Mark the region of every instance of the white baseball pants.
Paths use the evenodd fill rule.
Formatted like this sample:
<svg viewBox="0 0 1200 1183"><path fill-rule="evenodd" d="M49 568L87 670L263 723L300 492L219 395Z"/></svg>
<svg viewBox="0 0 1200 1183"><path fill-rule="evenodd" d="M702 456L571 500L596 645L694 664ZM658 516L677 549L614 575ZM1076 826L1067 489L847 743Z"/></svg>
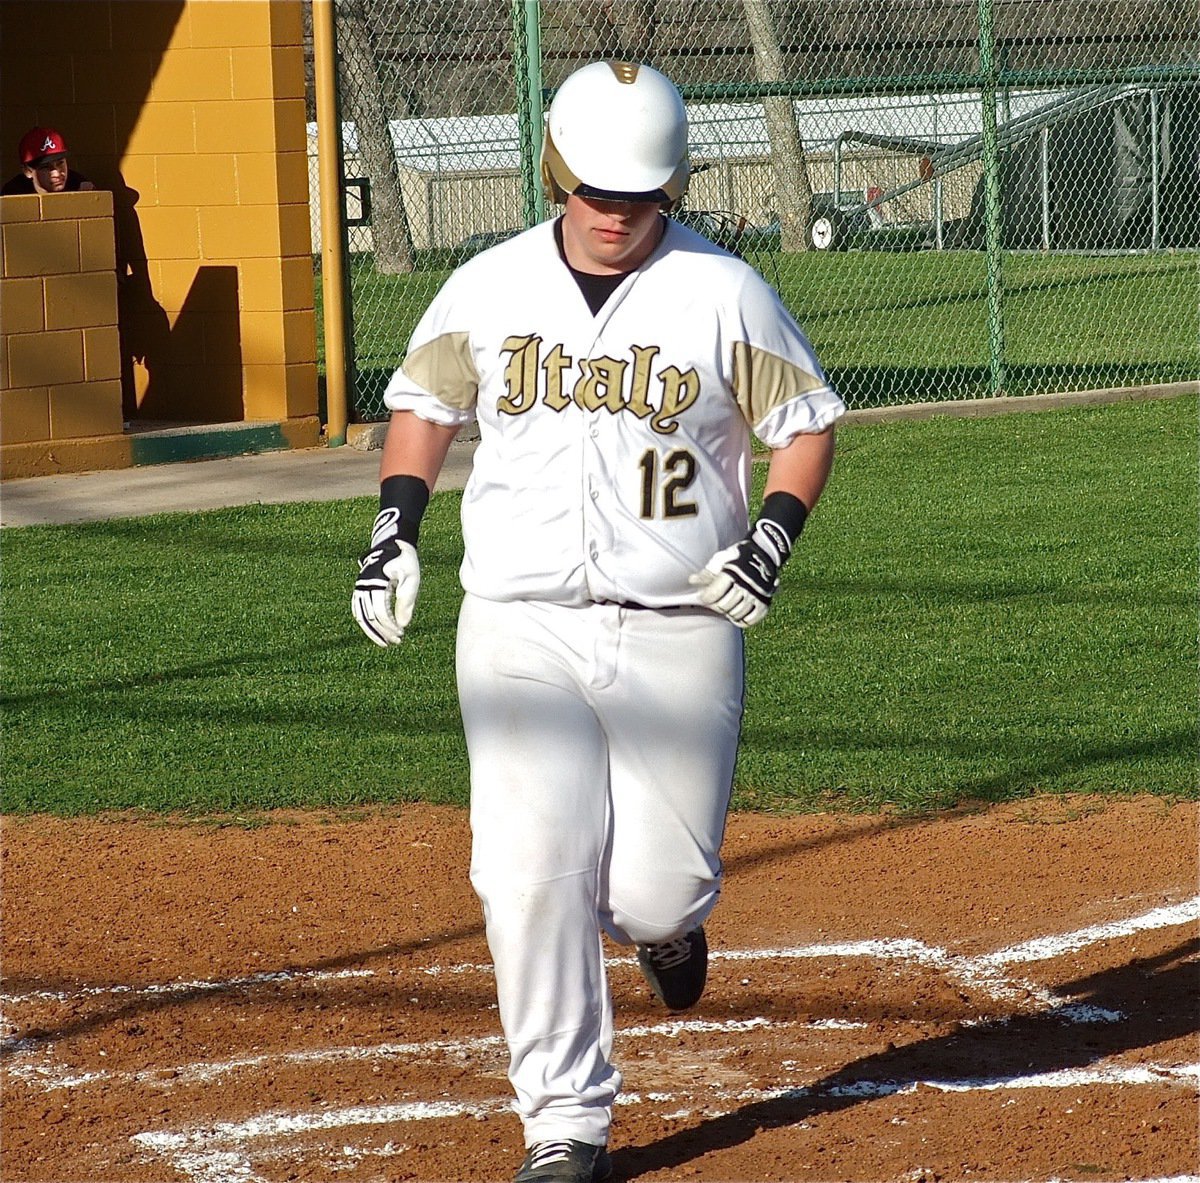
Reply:
<svg viewBox="0 0 1200 1183"><path fill-rule="evenodd" d="M602 930L620 944L651 943L680 936L702 923L717 901L721 874L720 853L743 707L743 634L724 618L700 609L647 610L602 604L573 608L538 602L494 602L467 594L461 610L457 646L458 687L471 768L472 882L483 906L518 1113L524 1122L526 1144L565 1137L605 1145L621 1076L611 1062L612 1007L602 954Z"/></svg>

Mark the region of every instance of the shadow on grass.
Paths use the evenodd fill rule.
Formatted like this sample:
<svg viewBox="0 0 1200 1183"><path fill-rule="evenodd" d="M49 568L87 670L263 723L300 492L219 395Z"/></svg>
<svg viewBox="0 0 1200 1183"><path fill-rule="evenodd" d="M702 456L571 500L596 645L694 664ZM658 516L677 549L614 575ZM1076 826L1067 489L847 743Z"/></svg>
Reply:
<svg viewBox="0 0 1200 1183"><path fill-rule="evenodd" d="M1036 738L1022 739L981 738L978 733L964 734L956 741L914 732L914 728L870 731L862 728L824 728L811 735L751 724L746 728L739 755L739 785L743 763L760 766L773 762L783 765L794 762L797 749L829 753L875 751L891 754L897 767L914 754L943 757L963 764L964 773L949 779L939 792L927 787L922 800L940 810L981 803L997 804L1037 792L1048 792L1076 785L1097 788L1096 770L1110 764L1118 774L1113 781L1149 791L1168 792L1168 786L1129 784L1132 773L1142 761L1169 761L1178 768L1178 794L1195 789L1191 774L1195 747L1195 730L1181 727L1154 738L1120 737L1088 743L1040 743ZM759 773L750 787L739 792L751 795L758 809L774 803L784 808L795 796L759 786L764 774ZM888 803L896 794L884 784L870 793L846 792L846 807ZM983 764L997 771L972 775L969 770Z"/></svg>
<svg viewBox="0 0 1200 1183"><path fill-rule="evenodd" d="M873 302L855 301L836 308L825 306L796 313L800 323L806 326L873 313L894 314L947 306L977 304L982 308L987 299L986 258L981 254L959 256L958 261L975 262L974 272L955 271L941 280L945 287L941 292L933 292L926 286L909 298L892 298ZM1019 305L1019 298L1024 295L1043 295L1079 289L1100 289L1110 285L1127 283L1142 284L1173 273L1190 285L1195 271L1194 259L1182 257L1168 261L1156 260L1157 266L1131 271L1127 265L1120 265L1110 270L1095 270L1072 277L1066 277L1051 271L1035 274L1019 282L1006 282L1002 291L1010 311ZM876 290L895 293L895 287L887 288L889 280L894 284L907 282L884 269L880 272ZM792 277L791 286L801 295L804 278ZM931 282L927 275L922 281L926 285Z"/></svg>
<svg viewBox="0 0 1200 1183"><path fill-rule="evenodd" d="M311 659L327 653L375 656L375 651L360 633L347 629L345 634L300 646L261 650L256 652L236 651L205 659L125 675L119 674L66 684L53 680L35 689L0 695L0 707L8 709L46 704L53 709L123 693L158 689L178 683L213 681L234 676L251 679L260 673L274 678L284 676L317 678L335 671L313 668ZM310 711L285 717L266 707L248 710L236 702L228 703L231 719L269 723L304 722L316 724L331 718L327 701L315 697ZM428 623L424 631L424 642L452 644L455 625L452 619L439 624ZM411 645L413 672L420 666L420 644ZM413 719L426 719L421 703L412 703ZM209 720L219 722L223 715L215 704ZM360 713L346 719L361 728L363 721ZM383 677L388 667L380 666L376 675ZM190 704L199 710L199 701Z"/></svg>
<svg viewBox="0 0 1200 1183"><path fill-rule="evenodd" d="M937 578L927 569L902 565L911 561L911 540L908 553L895 557L895 579L875 575L869 579L831 579L797 567L786 572L782 586L793 595L865 604L864 617L870 612L872 603L910 605L928 621L961 605L985 606L1024 600L1037 601L1039 605L1126 608L1132 604L1195 612L1196 597L1187 593L1151 593L1113 575L1110 587L1102 588L1072 583L1073 573L1021 577L1000 574L987 578ZM787 603L771 610L776 618L768 627L802 629L805 622ZM1072 543L1065 541L1054 545L1071 558Z"/></svg>

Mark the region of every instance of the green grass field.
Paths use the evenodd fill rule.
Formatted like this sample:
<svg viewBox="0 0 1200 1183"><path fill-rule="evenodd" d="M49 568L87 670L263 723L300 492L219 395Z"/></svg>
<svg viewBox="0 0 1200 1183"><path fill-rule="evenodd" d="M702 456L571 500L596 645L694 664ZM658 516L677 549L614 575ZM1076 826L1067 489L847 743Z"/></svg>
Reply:
<svg viewBox="0 0 1200 1183"><path fill-rule="evenodd" d="M791 564L771 615L748 635L749 692L735 804L775 810L894 807L921 810L1049 792L1149 793L1196 797L1197 405L1193 397L987 419L947 419L842 428L835 477ZM434 497L422 533L423 584L416 622L400 649L380 652L360 635L347 610L357 557L374 513L373 500L243 508L78 526L6 529L2 536L3 807L68 814L114 809L230 814L287 806L348 806L405 801L466 802L467 774L452 672L459 553L458 493Z"/></svg>
<svg viewBox="0 0 1200 1183"><path fill-rule="evenodd" d="M973 397L989 394L985 260L979 252L858 252L751 256L807 331L839 391L852 407ZM1197 371L1197 299L1200 292L1200 257L1193 252L1104 256L1015 254L1006 257L1004 271L1007 393L1016 395L1186 380ZM369 258L357 257L351 266L359 405L373 412L380 410L383 386L403 355L411 330L447 274L443 252L428 268L400 278L376 275Z"/></svg>

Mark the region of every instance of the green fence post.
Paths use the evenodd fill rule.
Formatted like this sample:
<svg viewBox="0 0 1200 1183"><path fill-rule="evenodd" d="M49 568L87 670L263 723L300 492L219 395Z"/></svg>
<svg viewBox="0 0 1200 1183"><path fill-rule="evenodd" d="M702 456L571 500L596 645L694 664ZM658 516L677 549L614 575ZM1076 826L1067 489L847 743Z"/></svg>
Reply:
<svg viewBox="0 0 1200 1183"><path fill-rule="evenodd" d="M342 190L343 162L343 140L337 81L337 52L334 0L318 0L313 5L314 84L319 150L319 192L322 247L321 253L326 407L326 442L331 448L346 444L350 399L354 389L352 335L346 328L353 323L349 305L348 254Z"/></svg>
<svg viewBox="0 0 1200 1183"><path fill-rule="evenodd" d="M545 198L541 187L539 162L543 119L539 0L512 0L515 75L520 146L523 208L526 226L532 226L546 217Z"/></svg>
<svg viewBox="0 0 1200 1183"><path fill-rule="evenodd" d="M529 13L527 22L528 46L528 85L530 116L533 138L530 166L533 178L534 208L535 222L544 221L547 215L545 194L541 183L540 166L540 156L543 133L543 84L540 15L540 0L526 0Z"/></svg>
<svg viewBox="0 0 1200 1183"><path fill-rule="evenodd" d="M1001 188L1001 162L997 132L997 75L992 0L978 0L979 28L979 60L982 88L982 163L985 185L985 236L989 365L989 393L993 396L1004 395L1006 383L1005 365L1003 257Z"/></svg>

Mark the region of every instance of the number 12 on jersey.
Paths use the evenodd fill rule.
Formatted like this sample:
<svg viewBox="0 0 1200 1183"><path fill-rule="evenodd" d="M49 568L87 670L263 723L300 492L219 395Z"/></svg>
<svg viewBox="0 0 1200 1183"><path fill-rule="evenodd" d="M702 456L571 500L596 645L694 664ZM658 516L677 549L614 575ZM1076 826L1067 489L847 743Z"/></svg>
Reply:
<svg viewBox="0 0 1200 1183"><path fill-rule="evenodd" d="M650 448L643 453L638 465L641 471L641 504L640 515L643 519L688 517L697 515L698 508L695 502L682 499L682 495L695 480L697 473L696 458L686 449L674 449L660 460L658 450Z"/></svg>

